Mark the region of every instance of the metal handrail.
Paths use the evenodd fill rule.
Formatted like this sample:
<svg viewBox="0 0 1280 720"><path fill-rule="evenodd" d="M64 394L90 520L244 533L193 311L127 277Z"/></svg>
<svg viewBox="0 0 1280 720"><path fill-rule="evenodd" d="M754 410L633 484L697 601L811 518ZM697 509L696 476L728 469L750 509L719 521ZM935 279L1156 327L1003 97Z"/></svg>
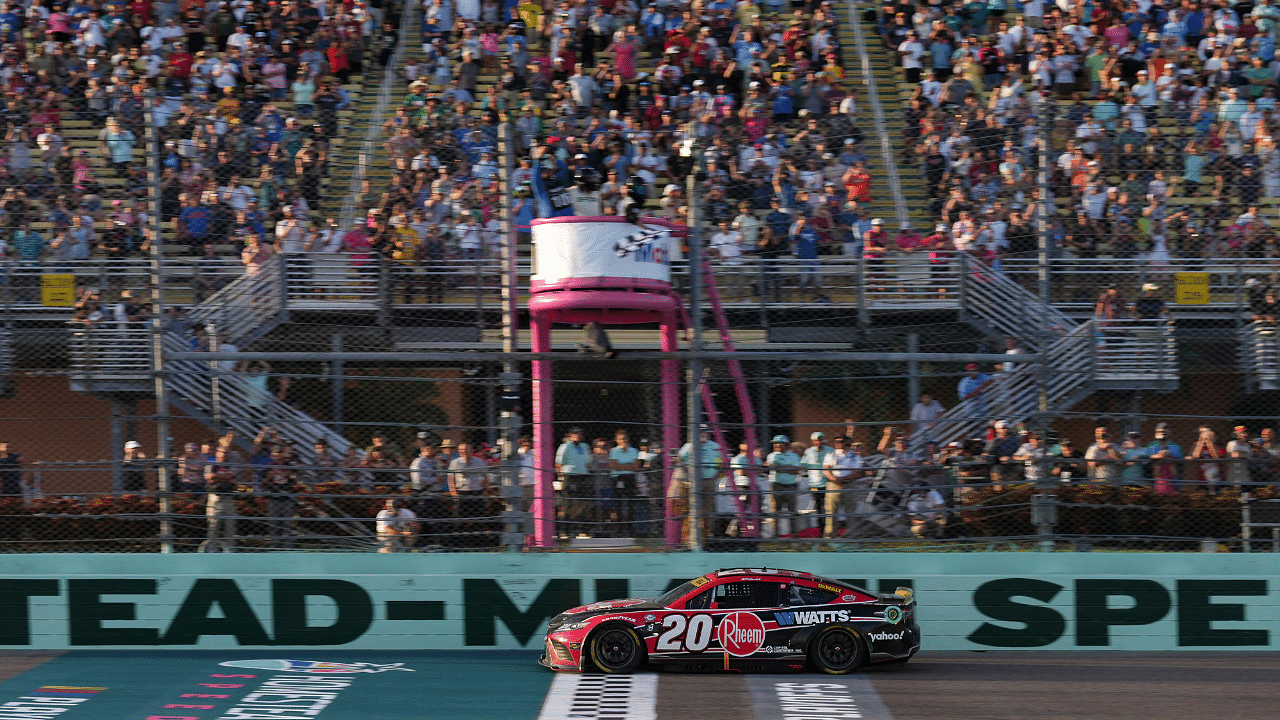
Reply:
<svg viewBox="0 0 1280 720"><path fill-rule="evenodd" d="M852 27L856 48L860 59L863 77L866 85L868 103L871 107L874 124L880 141L880 148L890 195L894 201L896 218L899 224L907 222L909 217L898 173L892 145L878 91L878 86L872 71L856 0L850 0L848 4L849 19Z"/></svg>
<svg viewBox="0 0 1280 720"><path fill-rule="evenodd" d="M340 211L340 227L348 231L354 227L356 210L355 199L360 192L362 183L367 175L369 164L375 159L383 131L382 127L391 96L398 84L398 69L412 28L416 28L418 21L416 12L403 12L396 46L385 67L374 109L368 120L368 127L359 153L357 162L352 172L349 188Z"/></svg>

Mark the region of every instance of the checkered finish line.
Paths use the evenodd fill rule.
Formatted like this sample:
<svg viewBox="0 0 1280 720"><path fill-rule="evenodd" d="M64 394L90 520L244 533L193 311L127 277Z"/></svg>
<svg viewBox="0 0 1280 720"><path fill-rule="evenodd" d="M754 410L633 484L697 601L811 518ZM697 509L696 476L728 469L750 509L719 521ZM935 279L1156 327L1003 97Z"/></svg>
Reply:
<svg viewBox="0 0 1280 720"><path fill-rule="evenodd" d="M616 675L587 674L559 674L554 678L539 716L539 720L656 720L657 676L653 674Z"/></svg>

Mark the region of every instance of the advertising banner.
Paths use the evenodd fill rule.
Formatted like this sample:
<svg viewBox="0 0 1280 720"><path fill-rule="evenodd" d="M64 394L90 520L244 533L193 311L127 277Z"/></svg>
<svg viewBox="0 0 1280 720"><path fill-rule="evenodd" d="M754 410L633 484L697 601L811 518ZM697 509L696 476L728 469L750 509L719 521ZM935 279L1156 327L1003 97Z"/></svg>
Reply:
<svg viewBox="0 0 1280 720"><path fill-rule="evenodd" d="M561 219L534 220L532 225L535 271L534 282L555 283L572 279L601 278L623 278L669 282L671 260L679 258L679 243L664 226L610 221L603 217L596 221L573 217Z"/></svg>
<svg viewBox="0 0 1280 720"><path fill-rule="evenodd" d="M0 649L119 649L344 648L365 650L539 648L547 618L572 606L617 598L656 595L688 579L722 567L778 568L808 571L886 593L904 585L915 589L926 650L1040 649L1059 650L1280 650L1280 557L1268 554L986 553L958 554L895 553L623 554L346 555L300 554L260 555L0 555Z"/></svg>

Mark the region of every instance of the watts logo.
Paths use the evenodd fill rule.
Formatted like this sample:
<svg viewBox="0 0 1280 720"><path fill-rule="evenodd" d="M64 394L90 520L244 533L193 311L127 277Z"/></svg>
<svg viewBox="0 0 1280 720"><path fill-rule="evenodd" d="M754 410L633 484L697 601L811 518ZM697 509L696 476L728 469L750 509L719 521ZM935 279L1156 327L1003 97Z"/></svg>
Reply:
<svg viewBox="0 0 1280 720"><path fill-rule="evenodd" d="M849 620L849 612L844 610L836 611L779 612L773 613L775 620L779 626L809 625Z"/></svg>
<svg viewBox="0 0 1280 720"><path fill-rule="evenodd" d="M882 632L878 633L872 633L868 634L869 639L876 641L891 640L902 640L904 636L904 632L893 633Z"/></svg>

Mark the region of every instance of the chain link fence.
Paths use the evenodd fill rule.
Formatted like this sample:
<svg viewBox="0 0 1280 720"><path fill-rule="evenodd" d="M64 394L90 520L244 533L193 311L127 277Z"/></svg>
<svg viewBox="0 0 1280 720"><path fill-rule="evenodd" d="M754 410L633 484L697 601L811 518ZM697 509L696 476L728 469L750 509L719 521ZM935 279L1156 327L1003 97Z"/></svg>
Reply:
<svg viewBox="0 0 1280 720"><path fill-rule="evenodd" d="M1247 139L1185 102L1133 107L1131 86L1094 90L1084 75L1053 99L1009 69L1011 91L937 96L901 69L883 17L825 5L784 28L776 60L739 74L712 58L729 87L719 93L712 67L679 66L701 84L686 94L669 66L706 42L696 24L632 49L653 79L605 80L670 98L671 118L635 102L606 123L603 96L583 108L571 103L570 68L550 69L542 101L527 99L506 69L481 68L494 94L456 117L438 106L443 51L416 12L379 43L388 60L406 56L426 67L414 77L367 72L348 94L363 143L356 153L343 132L297 131L306 172L279 172L324 222L309 237L342 247L188 258L190 226L160 226L160 268L134 251L5 263L0 284L0 412L0 548L6 551L490 551L516 549L1085 549L1274 551L1280 347L1275 322L1280 265L1268 216L1276 155L1266 132ZM535 435L531 359L498 352L530 346L524 302L534 268L527 230L517 216L536 161L556 155L604 214L628 201L691 230L670 270L688 316L679 346L679 409L664 401L658 330L645 326L607 329L618 359L599 358L577 326L551 331L555 456L520 452L515 438ZM548 39L532 31L529 45L504 55L537 65ZM514 251L516 317L504 298L505 248ZM155 288L166 303L154 327L139 296ZM168 222L181 213L171 179L157 215ZM148 184L108 178L103 191L158 188L164 171ZM78 124L67 145L93 147L96 136ZM287 222L284 200L258 195L277 221ZM399 140L377 151L382 114ZM615 183L591 183L589 169L607 179L607 164L625 170ZM94 209L102 233L117 230L114 215ZM334 176L313 184L320 152ZM447 352L457 357L414 361L402 354ZM736 349L743 379L717 351ZM68 288L78 308L46 302ZM228 234L232 207L212 198ZM249 140L238 126L217 141ZM563 36L579 50L599 39Z"/></svg>

